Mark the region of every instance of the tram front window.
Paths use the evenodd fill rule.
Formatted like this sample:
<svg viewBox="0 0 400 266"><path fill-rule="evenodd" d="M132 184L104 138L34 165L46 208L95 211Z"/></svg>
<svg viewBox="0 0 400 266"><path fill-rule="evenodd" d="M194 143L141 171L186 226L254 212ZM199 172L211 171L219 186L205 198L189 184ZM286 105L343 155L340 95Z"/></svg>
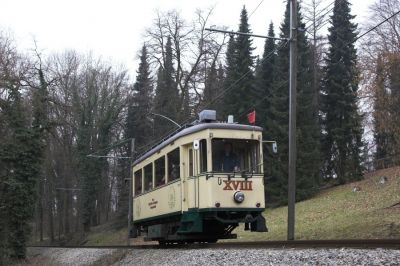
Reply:
<svg viewBox="0 0 400 266"><path fill-rule="evenodd" d="M212 139L212 146L213 170L215 172L237 172L256 173L260 173L261 169L259 151L260 146L258 140L248 140L226 139Z"/></svg>

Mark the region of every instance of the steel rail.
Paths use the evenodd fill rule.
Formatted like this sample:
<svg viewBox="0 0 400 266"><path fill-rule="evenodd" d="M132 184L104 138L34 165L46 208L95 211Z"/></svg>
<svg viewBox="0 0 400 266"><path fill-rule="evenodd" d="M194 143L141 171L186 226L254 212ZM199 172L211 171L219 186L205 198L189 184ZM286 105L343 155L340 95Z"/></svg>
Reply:
<svg viewBox="0 0 400 266"><path fill-rule="evenodd" d="M155 244L141 245L118 245L96 246L92 245L90 246L65 246L43 245L32 245L27 247L34 248L51 248L88 249L163 249L167 248L198 249L206 248L219 249L230 249L235 248L239 249L246 248L364 248L368 249L373 248L377 248L400 249L400 239L336 239L334 240L294 240L288 241L284 240L270 241L223 242L217 243L211 243L179 244L172 244L163 246Z"/></svg>

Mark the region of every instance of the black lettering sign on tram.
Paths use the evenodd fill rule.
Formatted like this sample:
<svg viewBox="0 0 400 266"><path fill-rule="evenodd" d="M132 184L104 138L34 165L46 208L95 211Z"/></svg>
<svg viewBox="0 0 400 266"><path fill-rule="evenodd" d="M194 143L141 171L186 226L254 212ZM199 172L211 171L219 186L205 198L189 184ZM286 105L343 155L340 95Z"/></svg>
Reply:
<svg viewBox="0 0 400 266"><path fill-rule="evenodd" d="M148 206L151 208L149 209L153 209L157 207L158 201L157 201L153 199L152 198L151 202L148 203Z"/></svg>

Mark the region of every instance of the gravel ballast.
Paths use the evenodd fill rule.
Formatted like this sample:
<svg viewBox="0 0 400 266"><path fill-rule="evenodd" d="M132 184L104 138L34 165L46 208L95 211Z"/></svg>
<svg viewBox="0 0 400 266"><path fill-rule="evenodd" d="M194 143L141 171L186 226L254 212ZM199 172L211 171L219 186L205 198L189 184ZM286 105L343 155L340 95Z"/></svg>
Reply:
<svg viewBox="0 0 400 266"><path fill-rule="evenodd" d="M400 261L400 250L374 249L274 249L219 249L215 250L211 249L187 249L183 250L175 249L157 250L151 251L145 250L131 251L125 258L114 265L217 265L399 265Z"/></svg>
<svg viewBox="0 0 400 266"><path fill-rule="evenodd" d="M177 265L181 266L192 265L400 265L400 250L382 249L271 249L210 249L206 248L198 249L192 249L188 248L176 249L155 249L133 250L126 250L126 255L120 260L113 260L115 266L124 265ZM117 251L116 249L68 249L59 248L43 250L40 252L42 256L47 258L51 265L90 265L105 261Z"/></svg>

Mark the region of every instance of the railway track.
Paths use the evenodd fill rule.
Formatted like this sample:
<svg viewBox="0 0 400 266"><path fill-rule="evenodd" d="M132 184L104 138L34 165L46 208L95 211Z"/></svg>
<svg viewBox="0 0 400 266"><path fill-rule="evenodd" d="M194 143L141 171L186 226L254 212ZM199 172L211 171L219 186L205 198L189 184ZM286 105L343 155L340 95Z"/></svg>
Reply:
<svg viewBox="0 0 400 266"><path fill-rule="evenodd" d="M81 248L98 249L166 249L170 248L193 249L209 248L216 249L225 249L258 248L367 248L377 248L400 249L400 239L350 239L346 240L304 240L282 241L257 241L235 242L224 242L209 244L210 243L182 244L178 245L174 244L163 246L151 244L145 245L124 245L102 246L52 246L38 245L30 246L28 247L45 248L66 248L77 249Z"/></svg>

